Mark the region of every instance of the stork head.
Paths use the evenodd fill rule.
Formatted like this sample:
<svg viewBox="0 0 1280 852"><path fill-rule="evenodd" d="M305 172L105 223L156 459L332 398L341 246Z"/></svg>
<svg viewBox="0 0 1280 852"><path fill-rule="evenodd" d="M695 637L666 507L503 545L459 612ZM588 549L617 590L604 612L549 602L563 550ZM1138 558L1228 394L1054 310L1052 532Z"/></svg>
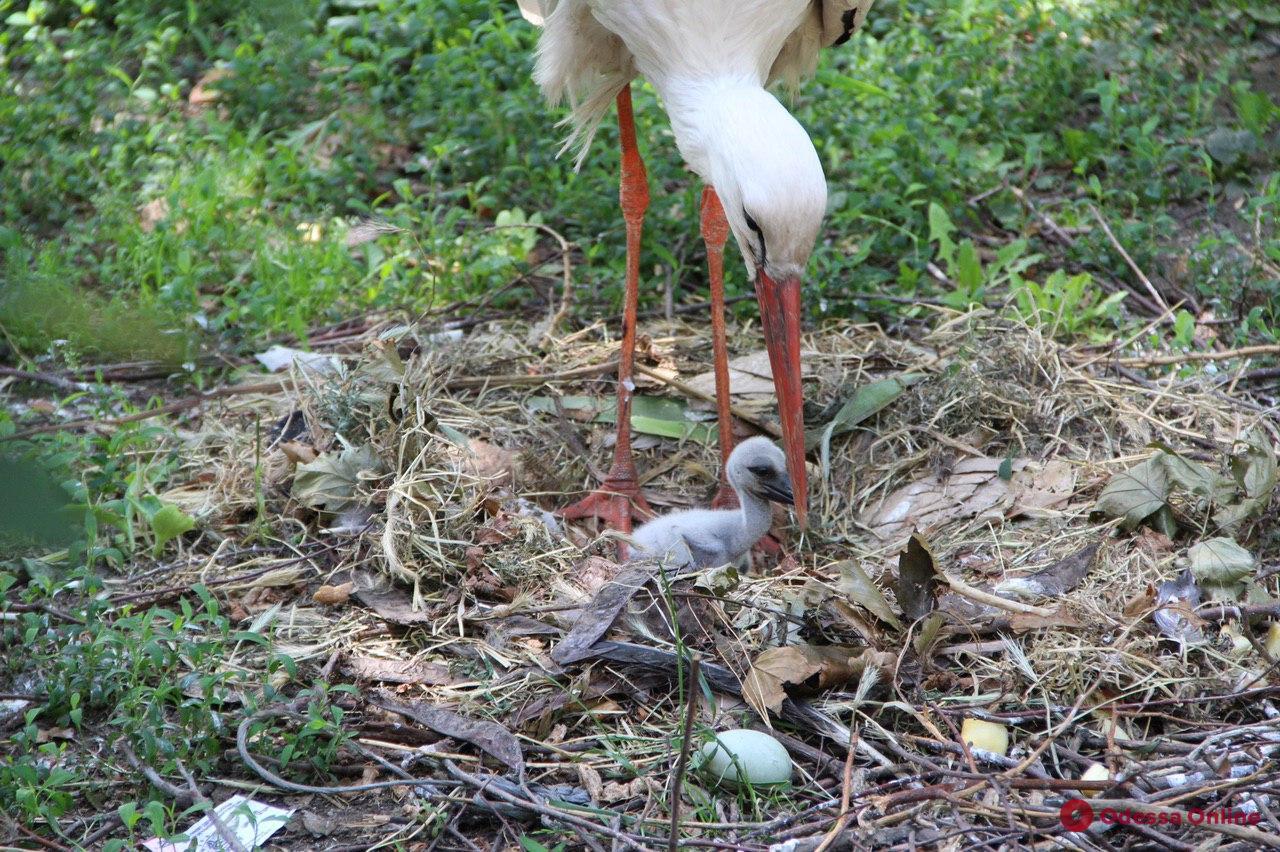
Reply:
<svg viewBox="0 0 1280 852"><path fill-rule="evenodd" d="M809 135L776 98L759 86L735 86L722 88L714 98L703 98L696 143L702 172L716 190L755 286L777 395L787 463L796 498L794 502L799 524L804 527L807 519L807 480L804 457L803 401L800 358L801 280L825 215L827 190L822 167Z"/></svg>
<svg viewBox="0 0 1280 852"><path fill-rule="evenodd" d="M726 466L726 472L729 482L738 492L750 494L762 500L791 504L795 500L784 453L772 442L764 437L758 436L746 440L737 445L731 453Z"/></svg>

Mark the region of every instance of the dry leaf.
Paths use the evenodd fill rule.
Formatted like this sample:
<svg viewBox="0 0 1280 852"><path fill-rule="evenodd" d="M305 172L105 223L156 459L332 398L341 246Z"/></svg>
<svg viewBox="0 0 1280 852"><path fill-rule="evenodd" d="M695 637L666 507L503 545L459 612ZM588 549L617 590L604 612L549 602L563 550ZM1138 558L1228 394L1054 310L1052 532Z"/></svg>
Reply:
<svg viewBox="0 0 1280 852"><path fill-rule="evenodd" d="M1123 607L1122 614L1127 618L1131 619L1143 617L1152 610L1156 602L1156 588L1149 584L1145 590L1131 598Z"/></svg>
<svg viewBox="0 0 1280 852"><path fill-rule="evenodd" d="M47 743L53 740L74 740L76 731L72 728L64 728L52 727L38 729L36 739L37 743Z"/></svg>
<svg viewBox="0 0 1280 852"><path fill-rule="evenodd" d="M1100 544L1094 543L1025 577L1009 578L995 586L995 593L1003 595L1012 594L1022 597L1057 597L1075 588L1088 573L1094 561Z"/></svg>
<svg viewBox="0 0 1280 852"><path fill-rule="evenodd" d="M599 773L592 767L584 763L578 763L577 770L580 784L588 793L593 804L600 804L603 799L603 782Z"/></svg>
<svg viewBox="0 0 1280 852"><path fill-rule="evenodd" d="M313 595L313 600L320 605L333 606L346 604L355 586L351 581L337 585L321 585Z"/></svg>
<svg viewBox="0 0 1280 852"><path fill-rule="evenodd" d="M341 669L348 675L362 680L406 684L418 684L436 686L448 685L454 682L447 666L439 663L423 662L408 660L390 660L364 655L357 654L343 658Z"/></svg>
<svg viewBox="0 0 1280 852"><path fill-rule="evenodd" d="M392 711L421 724L442 735L469 742L496 758L523 777L525 768L522 752L518 741L512 733L497 723L465 717L458 713L418 701L406 703L395 700L384 694L377 694L372 701L384 709Z"/></svg>
<svg viewBox="0 0 1280 852"><path fill-rule="evenodd" d="M168 217L170 210L167 198L160 197L151 200L138 209L139 225L143 232L150 233L155 230L156 225Z"/></svg>
<svg viewBox="0 0 1280 852"><path fill-rule="evenodd" d="M315 461L318 455L314 447L299 441L285 441L280 444L279 448L289 461L294 464L309 464Z"/></svg>
<svg viewBox="0 0 1280 852"><path fill-rule="evenodd" d="M898 603L905 617L913 622L931 612L936 606L935 590L938 580L938 573L932 552L922 536L916 534L911 536L907 546L899 557L897 592Z"/></svg>
<svg viewBox="0 0 1280 852"><path fill-rule="evenodd" d="M867 664L884 668L892 663L892 656L879 653L867 648L802 645L768 649L757 656L747 677L742 684L742 696L764 719L768 719L768 711L779 712L787 695L784 686L802 686L811 691L818 691L847 683L860 677Z"/></svg>
<svg viewBox="0 0 1280 852"><path fill-rule="evenodd" d="M1051 615L1042 615L1034 613L1015 613L1010 618L1010 627L1016 633L1023 633L1038 629L1065 629L1078 628L1083 626L1081 622L1073 616L1067 613L1061 607Z"/></svg>
<svg viewBox="0 0 1280 852"><path fill-rule="evenodd" d="M890 494L875 510L864 517L863 521L881 540L894 541L914 528L925 532L944 523L990 513L1001 514L1014 503L1021 487L1013 480L1007 482L998 475L1005 459L980 457L966 459L957 463L948 477L930 476L907 485ZM1012 461L1013 472L1021 471L1028 463L1025 458Z"/></svg>
<svg viewBox="0 0 1280 852"><path fill-rule="evenodd" d="M856 561L847 560L837 564L840 572L840 578L836 586L840 593L866 609L895 628L901 630L902 625L892 607L876 585Z"/></svg>
<svg viewBox="0 0 1280 852"><path fill-rule="evenodd" d="M196 83L189 94L188 99L189 106L199 109L206 108L217 100L220 94L214 86L218 81L229 78L232 74L231 67L215 67L206 72Z"/></svg>
<svg viewBox="0 0 1280 852"><path fill-rule="evenodd" d="M771 364L766 350L761 350L728 361L731 396L771 396L775 394ZM709 396L715 393L715 375L713 370L690 378L687 383L691 387L703 392ZM809 366L806 361L802 369L802 374L807 374Z"/></svg>

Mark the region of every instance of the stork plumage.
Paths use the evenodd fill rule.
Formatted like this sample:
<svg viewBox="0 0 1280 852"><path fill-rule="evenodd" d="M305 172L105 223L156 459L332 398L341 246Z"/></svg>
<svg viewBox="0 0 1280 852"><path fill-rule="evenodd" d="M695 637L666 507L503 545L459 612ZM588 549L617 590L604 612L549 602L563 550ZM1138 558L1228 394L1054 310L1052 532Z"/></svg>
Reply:
<svg viewBox="0 0 1280 852"><path fill-rule="evenodd" d="M772 520L771 500L789 503L795 499L786 468L784 454L767 438L757 436L744 441L734 448L725 467L724 476L738 497L739 509L694 509L675 512L649 521L637 529L630 538L635 547L632 557L655 559L668 568L708 568L735 562L768 533Z"/></svg>
<svg viewBox="0 0 1280 852"><path fill-rule="evenodd" d="M804 526L807 510L800 362L801 279L818 235L826 204L826 182L818 156L807 132L766 87L779 79L793 84L814 69L821 48L844 42L863 21L874 0L518 0L526 17L542 26L534 77L551 103L567 100L572 105L570 145L578 145L584 158L594 133L613 102L617 104L622 152L621 204L627 228L627 273L618 394L618 435L613 466L599 491L564 511L567 518L597 516L626 533L633 515L649 511L640 495L629 440L632 365L638 291L640 233L649 198L647 179L636 143L630 95L631 80L643 76L661 96L683 159L704 181L701 231L708 250L720 445L725 471L733 448L723 310L723 246L732 232L754 281L779 404L779 417L798 521ZM733 503L733 494L723 480L718 503Z"/></svg>

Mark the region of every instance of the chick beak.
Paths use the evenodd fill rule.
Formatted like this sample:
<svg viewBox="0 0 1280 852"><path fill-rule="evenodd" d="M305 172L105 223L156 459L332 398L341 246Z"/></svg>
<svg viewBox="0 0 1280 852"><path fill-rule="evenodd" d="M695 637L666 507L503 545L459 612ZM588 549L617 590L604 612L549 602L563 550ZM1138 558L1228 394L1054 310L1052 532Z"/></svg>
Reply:
<svg viewBox="0 0 1280 852"><path fill-rule="evenodd" d="M801 286L798 276L791 276L778 281L771 279L761 267L757 272L755 286L761 314L763 332L770 361L777 398L788 472L793 488L792 502L794 506L798 523L803 529L807 524L807 481L800 358Z"/></svg>

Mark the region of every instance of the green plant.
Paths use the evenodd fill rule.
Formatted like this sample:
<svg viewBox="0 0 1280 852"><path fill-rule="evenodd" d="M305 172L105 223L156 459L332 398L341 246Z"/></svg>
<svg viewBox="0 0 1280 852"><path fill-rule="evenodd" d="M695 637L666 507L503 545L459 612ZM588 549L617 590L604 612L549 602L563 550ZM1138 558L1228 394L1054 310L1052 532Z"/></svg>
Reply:
<svg viewBox="0 0 1280 852"><path fill-rule="evenodd" d="M1108 325L1114 327L1118 320L1119 307L1127 295L1124 291L1105 295L1087 272L1070 276L1064 270L1056 270L1042 283L1020 278L1013 290L1015 308L1024 321L1040 327L1051 337L1066 339L1085 337L1092 342L1102 342L1110 337L1110 332L1101 326Z"/></svg>

